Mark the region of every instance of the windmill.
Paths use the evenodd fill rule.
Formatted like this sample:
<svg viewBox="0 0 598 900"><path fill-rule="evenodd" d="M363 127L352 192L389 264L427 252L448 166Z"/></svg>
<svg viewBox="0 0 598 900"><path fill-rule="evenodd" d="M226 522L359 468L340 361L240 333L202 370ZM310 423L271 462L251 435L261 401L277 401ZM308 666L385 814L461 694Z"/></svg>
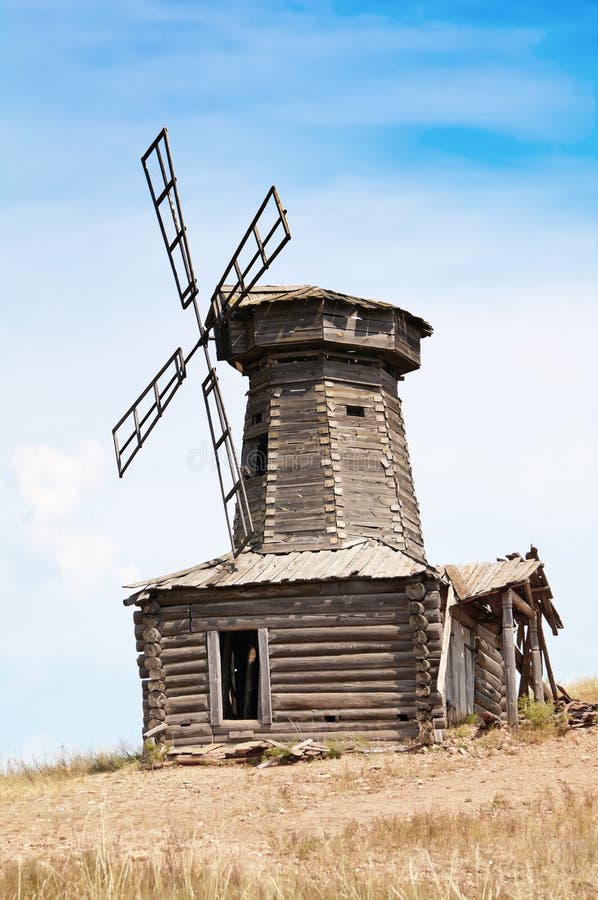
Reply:
<svg viewBox="0 0 598 900"><path fill-rule="evenodd" d="M203 350L207 375L201 384L228 530L234 556L238 554L252 536L253 526L249 505L216 370L211 359L208 344L214 330L224 328L230 314L245 298L291 237L284 210L275 186L269 189L212 294L204 323L198 301L198 288L187 237L166 128L163 128L141 159L181 305L185 309L192 305L199 333L199 339L186 354L178 347L112 429L119 478L123 476L186 377L189 362L199 348ZM236 503L237 525L235 529L229 507Z"/></svg>

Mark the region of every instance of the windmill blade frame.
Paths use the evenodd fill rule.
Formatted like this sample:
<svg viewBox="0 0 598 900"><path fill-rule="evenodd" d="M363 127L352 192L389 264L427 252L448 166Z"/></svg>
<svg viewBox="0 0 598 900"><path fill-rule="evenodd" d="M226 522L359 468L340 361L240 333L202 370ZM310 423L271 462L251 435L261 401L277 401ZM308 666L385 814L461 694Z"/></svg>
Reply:
<svg viewBox="0 0 598 900"><path fill-rule="evenodd" d="M112 432L119 476L121 478L166 409L186 376L186 364L194 350L185 359L182 349L178 347L113 428ZM126 437L122 440L118 434L128 422L130 428L125 433ZM160 384L160 380L174 367L165 384ZM146 399L150 401L144 409Z"/></svg>
<svg viewBox="0 0 598 900"><path fill-rule="evenodd" d="M206 326L209 330L215 325L222 324L235 307L240 304L291 238L291 234L286 218L286 211L283 207L274 184L268 191L263 201L241 240L212 295L209 311L206 317ZM267 223L262 236L259 226L262 219Z"/></svg>
<svg viewBox="0 0 598 900"><path fill-rule="evenodd" d="M181 304L184 309L193 306L200 338L186 357L178 347L112 430L119 477L123 476L186 377L188 362L199 347L203 349L208 375L201 384L232 551L236 557L254 534L254 530L244 480L235 449L216 371L211 360L208 345L211 329L223 324L230 312L241 302L291 237L284 210L275 187L270 188L235 252L212 297L204 327L198 303L198 288L192 262L168 137L167 129L163 128L143 155L141 160ZM233 270L236 278L232 286L224 285ZM231 502L236 504L236 524L229 510ZM230 479L225 484L227 470Z"/></svg>
<svg viewBox="0 0 598 900"><path fill-rule="evenodd" d="M167 129L163 128L141 159L162 236L169 260L182 307L187 308L194 299L198 292L177 185L177 181L172 160ZM162 213L165 205L170 214L170 219ZM175 236L170 239L169 231Z"/></svg>

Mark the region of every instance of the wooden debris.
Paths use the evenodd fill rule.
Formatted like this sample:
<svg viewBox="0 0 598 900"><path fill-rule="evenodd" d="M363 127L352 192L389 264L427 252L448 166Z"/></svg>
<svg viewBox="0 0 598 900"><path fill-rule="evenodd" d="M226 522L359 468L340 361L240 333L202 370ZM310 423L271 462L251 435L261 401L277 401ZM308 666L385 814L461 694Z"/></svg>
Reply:
<svg viewBox="0 0 598 900"><path fill-rule="evenodd" d="M587 702L574 700L565 704L563 708L563 713L570 728L575 728L590 727L596 725L598 720L598 704L592 704Z"/></svg>

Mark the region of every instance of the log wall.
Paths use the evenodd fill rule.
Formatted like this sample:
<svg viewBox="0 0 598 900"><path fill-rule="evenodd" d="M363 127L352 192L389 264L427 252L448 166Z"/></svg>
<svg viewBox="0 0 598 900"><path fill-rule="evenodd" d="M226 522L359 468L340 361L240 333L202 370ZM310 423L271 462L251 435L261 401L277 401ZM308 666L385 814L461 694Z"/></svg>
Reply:
<svg viewBox="0 0 598 900"><path fill-rule="evenodd" d="M489 712L504 719L506 715L506 699L505 674L501 636L491 629L490 625L486 626L466 616L468 624L453 618L447 651L448 655L446 671L445 692L448 719L451 724L456 724L469 714L476 713Z"/></svg>
<svg viewBox="0 0 598 900"><path fill-rule="evenodd" d="M442 629L439 594L435 582L400 582L383 580L297 586L265 586L256 598L256 588L203 591L176 590L161 592L146 600L134 616L144 708L144 732L162 723L166 724L159 737L179 747L267 734L283 739L330 734L350 736L356 734L390 740L419 735L426 744L433 740L433 719L442 719L445 713L436 688ZM216 724L211 722L207 642L208 631L267 629L272 723L233 721Z"/></svg>

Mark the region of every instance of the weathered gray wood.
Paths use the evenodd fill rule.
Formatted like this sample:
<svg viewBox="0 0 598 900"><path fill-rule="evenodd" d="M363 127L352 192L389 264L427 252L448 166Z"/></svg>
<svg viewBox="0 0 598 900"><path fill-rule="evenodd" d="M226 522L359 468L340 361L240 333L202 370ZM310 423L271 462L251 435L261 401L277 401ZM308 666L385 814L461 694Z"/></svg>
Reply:
<svg viewBox="0 0 598 900"><path fill-rule="evenodd" d="M493 676L498 682L502 683L504 680L504 669L503 665L496 662L478 646L478 653L476 661L476 665Z"/></svg>
<svg viewBox="0 0 598 900"><path fill-rule="evenodd" d="M258 641L260 668L259 677L259 700L258 717L263 724L270 724L272 721L272 705L271 688L268 633L267 629L262 628L258 630Z"/></svg>
<svg viewBox="0 0 598 900"><path fill-rule="evenodd" d="M221 724L223 715L222 700L222 689L220 655L220 648L219 633L216 631L209 631L207 635L208 666L210 713L210 720L213 727Z"/></svg>
<svg viewBox="0 0 598 900"><path fill-rule="evenodd" d="M275 670L270 675L272 687L282 684L314 684L337 683L339 678L338 671L311 668L306 671L292 671L288 672ZM413 675L413 671L406 675L404 669L390 668L366 668L360 667L353 678L348 672L343 672L343 685L348 677L353 681L359 678L359 683L369 684L371 682L378 682L382 684L394 683L399 678L405 678Z"/></svg>
<svg viewBox="0 0 598 900"><path fill-rule="evenodd" d="M165 707L168 714L182 712L193 712L206 711L208 708L208 700L207 693L198 693L185 695L179 694L175 696L169 696L165 703Z"/></svg>
<svg viewBox="0 0 598 900"><path fill-rule="evenodd" d="M203 643L190 646L180 646L176 645L168 648L162 648L160 657L164 665L170 663L205 659L206 652Z"/></svg>
<svg viewBox="0 0 598 900"><path fill-rule="evenodd" d="M319 613L311 612L303 614L294 613L273 615L255 615L251 614L215 617L195 617L191 620L193 632L202 632L210 630L254 630L267 627L271 632L283 629L288 631L305 630L307 638L311 639L314 629L327 628L351 628L360 629L370 625L374 627L395 626L399 628L408 624L408 614L400 611L393 612L390 603L388 610L374 610L367 612L348 611L343 613ZM282 604L278 605L279 612Z"/></svg>
<svg viewBox="0 0 598 900"><path fill-rule="evenodd" d="M340 715L345 723L346 728L354 727L358 721L372 719L380 721L393 721L398 723L398 715L405 715L415 717L416 709L414 701L407 701L391 707L374 709L370 707L360 708L344 708L340 710L278 710L273 713L274 719L273 723L284 721L303 722L309 722L313 721L318 723L323 722L326 715Z"/></svg>
<svg viewBox="0 0 598 900"><path fill-rule="evenodd" d="M207 660L205 656L203 658L189 659L182 662L170 662L163 665L163 670L164 674L167 679L172 676L185 675L192 675L196 673L202 673L207 671Z"/></svg>
<svg viewBox="0 0 598 900"><path fill-rule="evenodd" d="M301 656L307 659L311 658L350 654L362 654L366 656L382 652L412 655L412 635L402 641L398 635L395 641L354 641L336 642L332 640L328 642L300 643L291 643L287 644L270 642L270 656L271 660L287 657Z"/></svg>
<svg viewBox="0 0 598 900"><path fill-rule="evenodd" d="M502 595L502 640L505 669L505 681L507 705L507 722L513 728L517 728L518 724L517 695L517 676L515 659L513 608L512 596L513 592L509 590Z"/></svg>
<svg viewBox="0 0 598 900"><path fill-rule="evenodd" d="M537 622L537 615L535 612L529 623L529 631L532 671L532 685L535 702L544 702L544 692L542 672L542 665Z"/></svg>
<svg viewBox="0 0 598 900"><path fill-rule="evenodd" d="M515 590L511 590L511 597L513 606L520 612L527 617L531 619L534 615L534 610L527 602L523 600Z"/></svg>
<svg viewBox="0 0 598 900"><path fill-rule="evenodd" d="M383 652L355 654L345 654L307 658L301 656L293 657L270 658L270 667L272 672L313 671L334 669L338 671L350 670L384 668L390 667L414 669L414 653L410 652Z"/></svg>
<svg viewBox="0 0 598 900"><path fill-rule="evenodd" d="M413 703L416 695L415 690L409 693L391 692L384 692L373 694L365 692L351 692L343 690L329 693L275 693L272 698L272 708L276 711L298 711L321 710L335 712L348 709L357 709L378 712L387 707L394 709Z"/></svg>
<svg viewBox="0 0 598 900"><path fill-rule="evenodd" d="M289 675L282 681L272 681L272 694L288 693L292 694L307 693L327 693L335 690L339 683L338 675L334 673L321 673L316 677L312 674L307 675L303 674L300 682L288 681ZM416 681L415 677L398 681L395 672L394 677L387 680L372 681L360 680L342 681L342 690L349 692L357 692L374 693L383 692L414 693ZM322 680L322 674L330 676L328 680ZM427 672L421 677L432 678Z"/></svg>

